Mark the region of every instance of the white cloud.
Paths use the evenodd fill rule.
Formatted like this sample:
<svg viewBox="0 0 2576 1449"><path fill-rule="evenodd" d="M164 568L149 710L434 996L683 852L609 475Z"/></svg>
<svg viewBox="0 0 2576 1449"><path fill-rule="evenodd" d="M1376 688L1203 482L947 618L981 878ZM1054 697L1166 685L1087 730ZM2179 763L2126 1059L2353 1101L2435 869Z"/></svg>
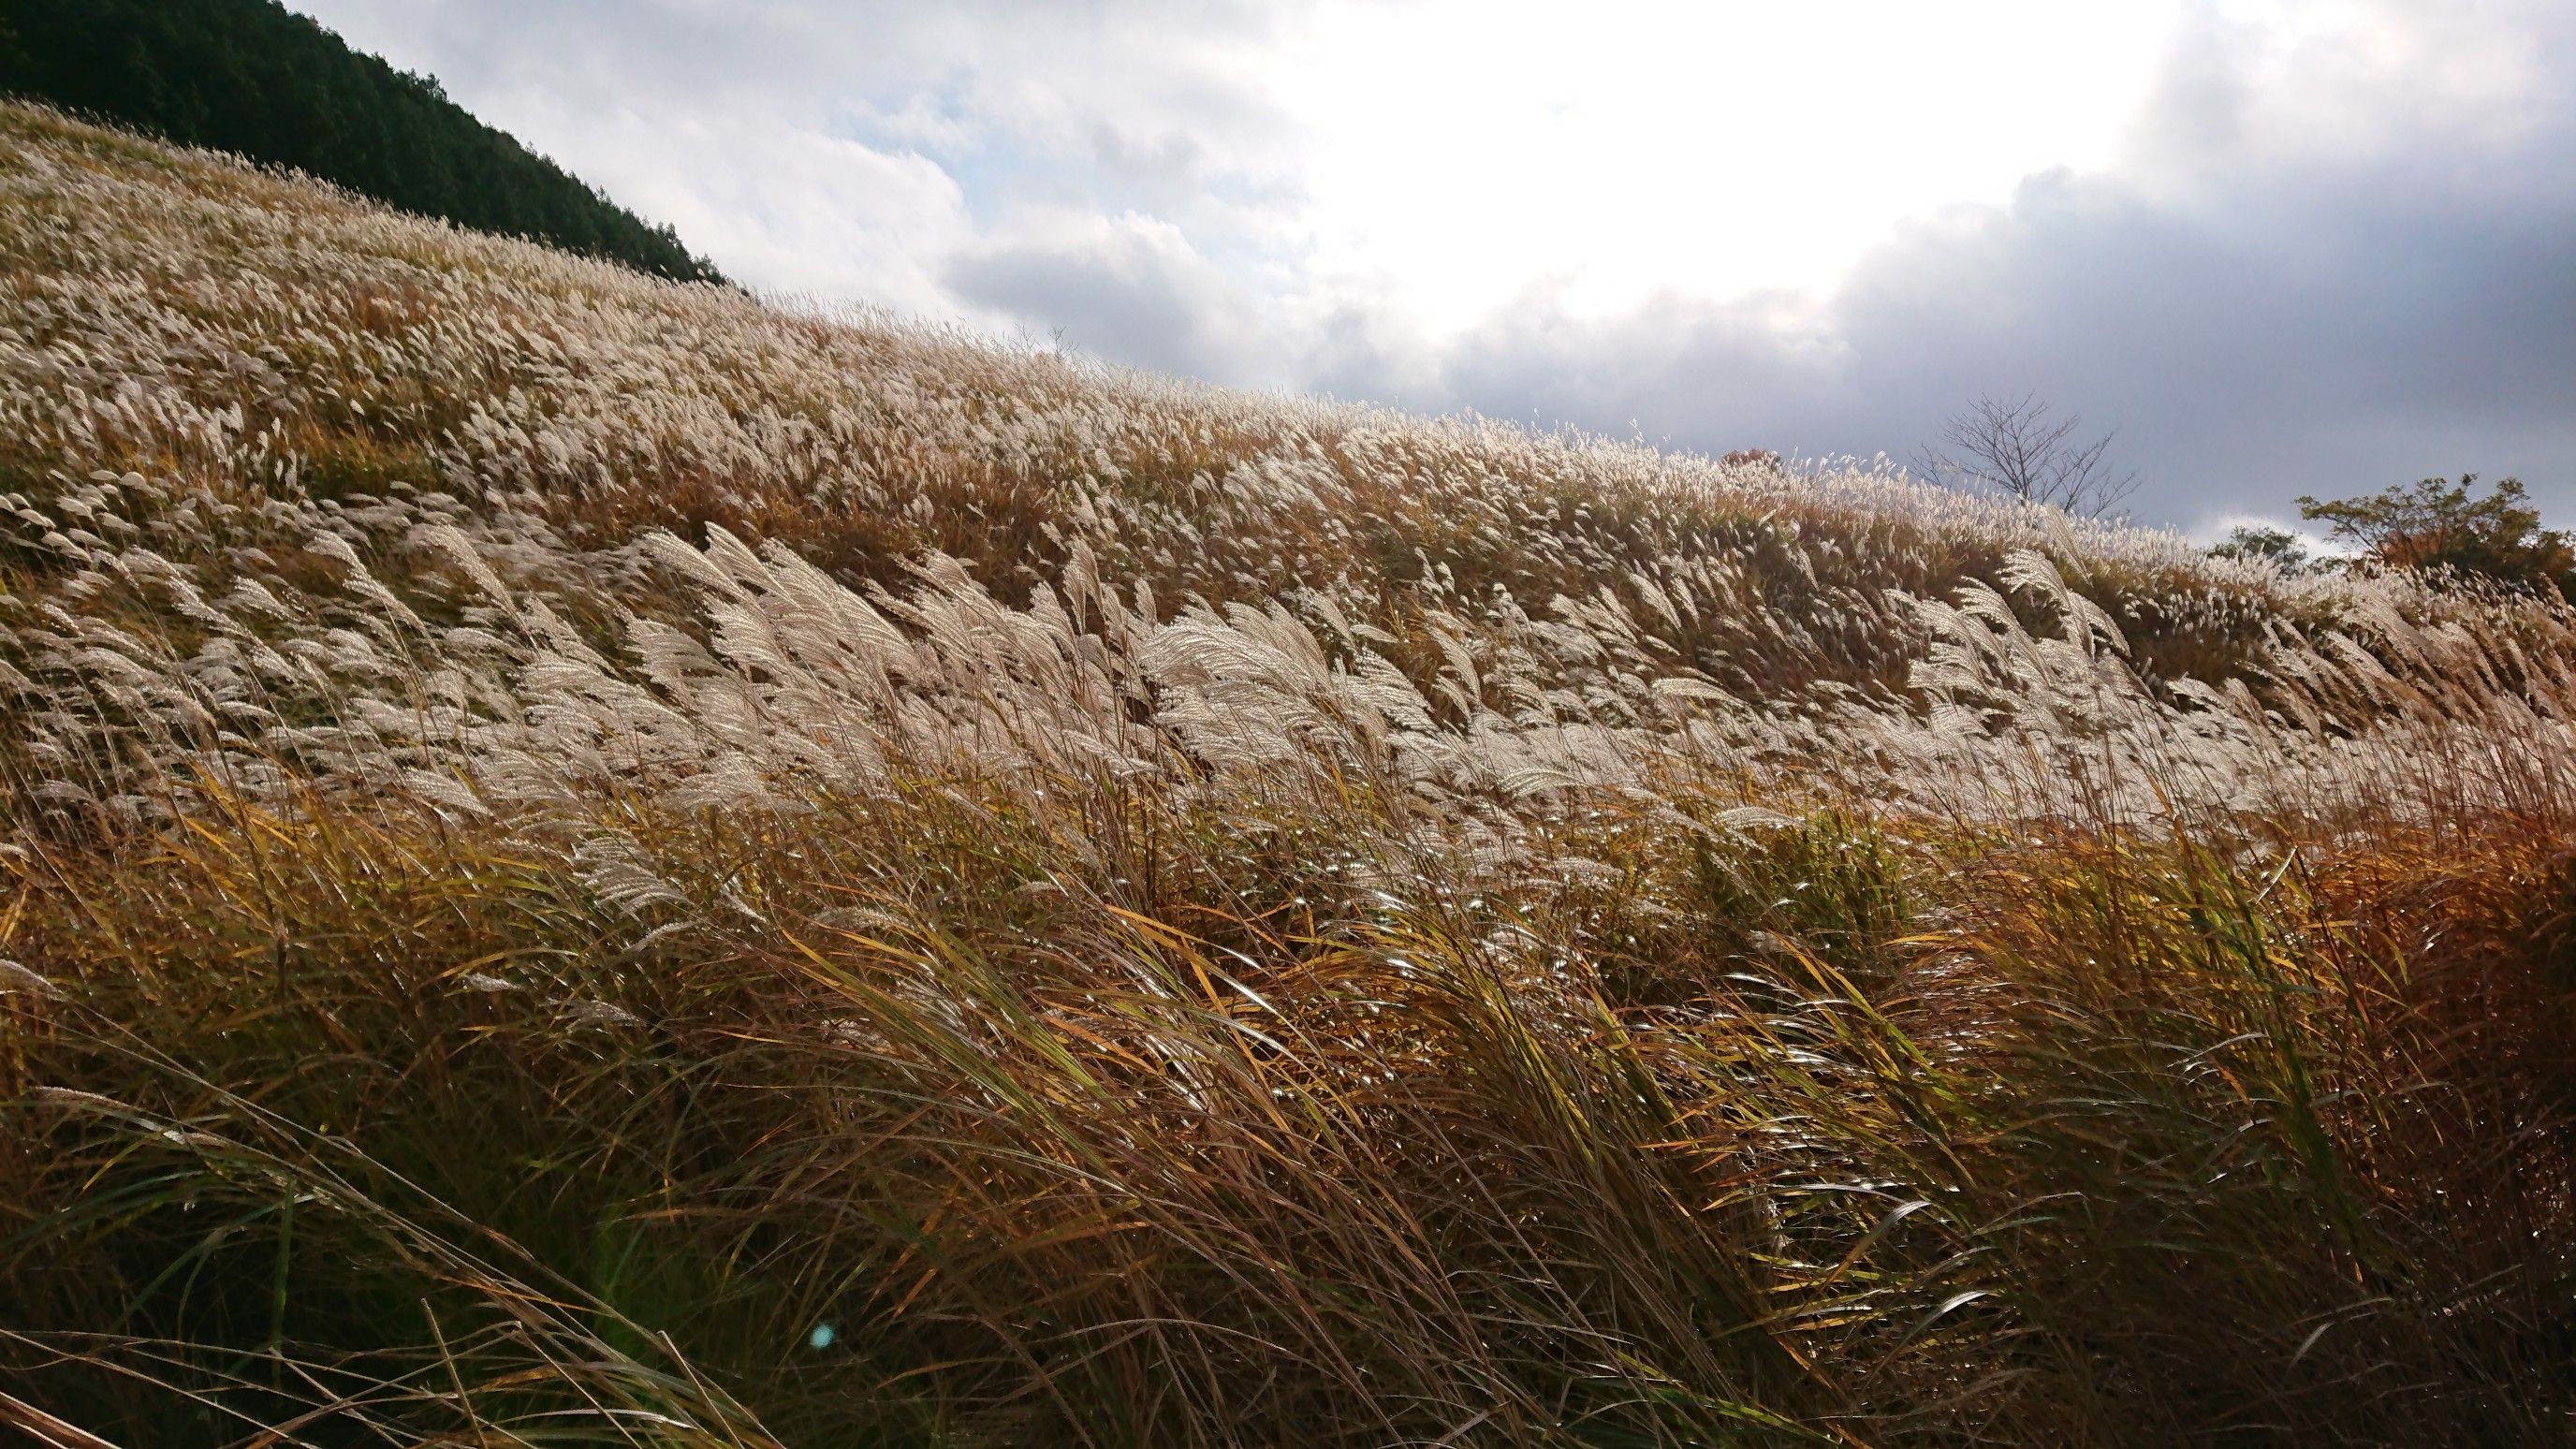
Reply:
<svg viewBox="0 0 2576 1449"><path fill-rule="evenodd" d="M536 95L516 108L532 132L550 137L566 156L588 157L579 174L651 220L670 223L692 249L714 256L728 273L777 291L870 302L913 313L943 315L955 312L955 300L941 279L945 258L973 242L978 230L964 189L938 163L918 153L880 149L822 132L720 113L655 120L627 107L583 108Z"/></svg>
<svg viewBox="0 0 2576 1449"><path fill-rule="evenodd" d="M2003 199L2028 171L2104 160L2151 80L2153 50L2171 6L2128 0L2069 6L2046 0L2000 0L1967 8L1856 2L1721 7L1683 0L1601 6L1585 12L1495 0L1430 0L1409 6L1333 6L1279 68L1284 98L1312 134L1307 169L1322 269L1383 278L1431 327L1464 327L1539 277L1558 280L1565 305L1591 313L1617 310L1661 290L1721 297L1759 288L1828 286L1890 222L1933 204Z"/></svg>

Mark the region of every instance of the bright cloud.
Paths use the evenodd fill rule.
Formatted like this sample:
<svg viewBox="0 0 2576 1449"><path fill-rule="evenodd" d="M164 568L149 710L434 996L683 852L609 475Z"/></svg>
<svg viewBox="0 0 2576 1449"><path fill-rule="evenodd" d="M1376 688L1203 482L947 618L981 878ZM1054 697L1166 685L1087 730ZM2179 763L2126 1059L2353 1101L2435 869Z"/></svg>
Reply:
<svg viewBox="0 0 2576 1449"><path fill-rule="evenodd" d="M1319 269L1377 280L1434 327L1467 325L1543 278L1571 305L1606 311L1666 290L1722 298L1768 288L1828 289L1897 220L1949 204L2002 201L2032 171L2102 163L2150 87L2170 4L2000 3L1956 8L1876 3L1720 7L1683 0L1590 9L1443 0L1399 7L1339 5L1323 13L1281 67L1281 98L1311 136L1305 173Z"/></svg>

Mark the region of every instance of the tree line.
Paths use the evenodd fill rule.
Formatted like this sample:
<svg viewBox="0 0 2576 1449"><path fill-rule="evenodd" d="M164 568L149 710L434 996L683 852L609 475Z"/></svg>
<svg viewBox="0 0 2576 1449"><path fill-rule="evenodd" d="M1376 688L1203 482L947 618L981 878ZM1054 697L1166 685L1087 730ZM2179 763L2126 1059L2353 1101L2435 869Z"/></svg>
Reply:
<svg viewBox="0 0 2576 1449"><path fill-rule="evenodd" d="M395 69L379 57L354 51L334 33L270 0L0 0L0 90L195 145L301 170L397 208L489 232L522 236L680 281L723 281L708 260L690 253L668 225L652 225L449 100L436 79Z"/></svg>

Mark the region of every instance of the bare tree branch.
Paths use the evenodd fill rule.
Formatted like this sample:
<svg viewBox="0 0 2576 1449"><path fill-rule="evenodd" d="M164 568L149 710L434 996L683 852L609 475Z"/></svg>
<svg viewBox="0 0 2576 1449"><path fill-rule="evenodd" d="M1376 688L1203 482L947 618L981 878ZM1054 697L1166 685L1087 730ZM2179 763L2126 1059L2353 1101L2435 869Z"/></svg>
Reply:
<svg viewBox="0 0 2576 1449"><path fill-rule="evenodd" d="M1947 419L1942 434L1944 446L1917 450L1912 460L1915 470L1928 480L1951 488L1993 490L2025 501L2092 516L2104 516L2139 487L2140 477L2134 470L2120 470L2109 461L2108 450L2117 430L2087 441L2079 441L2080 414L2053 417L2051 407L2031 393L2016 401L1981 396L1971 407Z"/></svg>

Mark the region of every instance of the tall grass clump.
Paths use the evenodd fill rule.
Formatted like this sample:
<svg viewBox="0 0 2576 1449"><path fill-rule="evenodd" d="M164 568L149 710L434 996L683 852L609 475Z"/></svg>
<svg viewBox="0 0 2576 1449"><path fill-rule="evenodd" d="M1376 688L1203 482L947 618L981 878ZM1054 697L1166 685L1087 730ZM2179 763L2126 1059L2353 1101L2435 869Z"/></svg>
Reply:
<svg viewBox="0 0 2576 1449"><path fill-rule="evenodd" d="M2576 1028L2576 616L2559 604L2206 560L2173 538L1932 493L1866 469L1765 470L1484 423L1228 394L863 317L821 317L408 221L319 190L14 108L0 136L0 1425L59 1444L2039 1444L2560 1442L2576 1406L2570 1035Z"/></svg>

